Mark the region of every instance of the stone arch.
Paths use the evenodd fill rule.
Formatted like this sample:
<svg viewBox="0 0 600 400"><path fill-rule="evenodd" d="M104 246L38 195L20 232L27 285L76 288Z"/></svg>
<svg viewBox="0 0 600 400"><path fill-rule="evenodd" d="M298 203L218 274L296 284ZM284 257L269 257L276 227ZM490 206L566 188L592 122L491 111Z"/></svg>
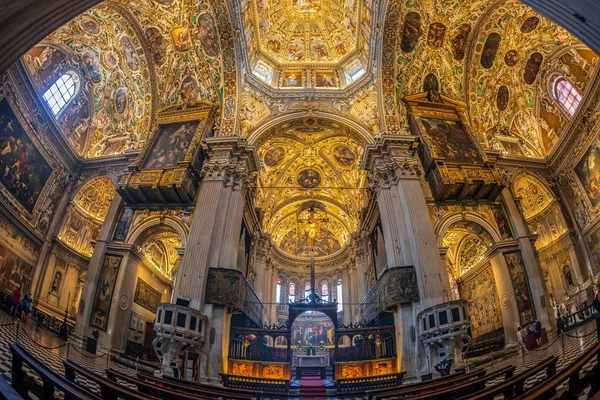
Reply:
<svg viewBox="0 0 600 400"><path fill-rule="evenodd" d="M181 243L181 248L185 249L187 245L187 239L189 228L182 223L179 219L171 216L167 216L163 218L156 216L152 216L143 221L142 223L134 227L127 237L125 242L129 244L136 244L144 234L150 230L162 227L166 228L170 228L176 232L179 235Z"/></svg>
<svg viewBox="0 0 600 400"><path fill-rule="evenodd" d="M452 227L454 225L459 222L472 222L482 227L493 240L494 243L502 241L502 237L493 224L478 213L470 212L463 213L461 212L455 212L447 215L435 224L434 229L436 236L438 247L443 247L442 241L445 235Z"/></svg>

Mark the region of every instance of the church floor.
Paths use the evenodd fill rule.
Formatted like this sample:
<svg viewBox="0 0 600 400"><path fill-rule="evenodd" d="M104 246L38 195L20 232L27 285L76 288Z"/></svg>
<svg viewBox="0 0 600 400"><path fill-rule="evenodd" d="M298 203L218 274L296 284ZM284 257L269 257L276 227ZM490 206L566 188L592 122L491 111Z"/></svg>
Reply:
<svg viewBox="0 0 600 400"><path fill-rule="evenodd" d="M520 373L549 356L554 355L560 357L556 368L560 370L572 362L597 341L595 321L591 321L569 332L564 337L564 347L562 338L554 338L539 351L532 351L524 356L517 354L498 359L494 359L476 368L487 368L488 372L502 368L508 365L517 365L516 373ZM34 321L30 321L25 325L20 322L18 342L40 360L55 370L64 375L64 369L62 363L67 357L67 345L53 333L41 328L36 333ZM0 372L10 383L11 377L11 357L9 345L15 342L17 332L16 325L6 325L11 323L11 319L5 312L0 312ZM107 356L94 358L92 354L71 346L69 352L69 359L77 362L102 375L107 367ZM110 361L110 368L114 368L129 374L134 374L135 370ZM83 378L80 382L96 392L97 387ZM543 373L527 381L530 385L534 380L543 378ZM327 399L335 399L331 390L327 388ZM594 361L584 367L584 371L591 369L595 363ZM299 387L308 386L299 382L295 382ZM317 384L324 389L326 385Z"/></svg>

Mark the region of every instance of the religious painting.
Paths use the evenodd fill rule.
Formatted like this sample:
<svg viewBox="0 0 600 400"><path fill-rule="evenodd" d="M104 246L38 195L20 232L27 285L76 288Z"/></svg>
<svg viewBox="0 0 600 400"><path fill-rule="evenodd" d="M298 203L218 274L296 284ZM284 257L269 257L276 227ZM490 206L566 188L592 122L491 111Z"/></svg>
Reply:
<svg viewBox="0 0 600 400"><path fill-rule="evenodd" d="M490 33L485 42L483 50L481 56L480 62L483 68L487 69L491 68L496 57L497 52L501 41L501 36L497 33L493 32Z"/></svg>
<svg viewBox="0 0 600 400"><path fill-rule="evenodd" d="M215 24L214 20L210 14L202 14L198 19L198 30L196 35L196 39L201 43L205 53L210 57L214 57L218 55L220 51L220 47L218 33Z"/></svg>
<svg viewBox="0 0 600 400"><path fill-rule="evenodd" d="M537 52L532 53L527 61L523 75L525 83L530 85L534 83L539 72L543 59L542 53Z"/></svg>
<svg viewBox="0 0 600 400"><path fill-rule="evenodd" d="M429 28L427 40L427 44L434 49L438 49L442 48L444 40L446 30L446 26L438 22L430 24Z"/></svg>
<svg viewBox="0 0 600 400"><path fill-rule="evenodd" d="M199 126L200 121L194 121L182 123L173 123L160 126L158 135L144 164L143 168L149 169L154 168L169 168L177 166L177 162L182 162L187 154L190 144Z"/></svg>
<svg viewBox="0 0 600 400"><path fill-rule="evenodd" d="M197 101L199 97L199 93L198 86L195 79L189 76L183 79L183 81L180 88L181 102L184 107L189 107L193 105Z"/></svg>
<svg viewBox="0 0 600 400"><path fill-rule="evenodd" d="M338 55L342 57L347 54L348 51L346 47L345 41L342 35L338 32L337 32L332 35L333 46L336 51L337 51Z"/></svg>
<svg viewBox="0 0 600 400"><path fill-rule="evenodd" d="M120 40L121 47L123 51L126 61L131 71L139 71L139 60L135 49L132 43L130 38L127 36L123 36Z"/></svg>
<svg viewBox="0 0 600 400"><path fill-rule="evenodd" d="M284 369L284 365L265 365L262 370L262 376L263 378L274 379L285 379Z"/></svg>
<svg viewBox="0 0 600 400"><path fill-rule="evenodd" d="M120 114L124 114L127 108L128 97L127 94L127 89L122 87L117 90L115 97L115 110Z"/></svg>
<svg viewBox="0 0 600 400"><path fill-rule="evenodd" d="M451 41L451 45L453 56L455 60L460 61L464 59L466 47L468 39L470 33L472 28L469 24L463 24L458 27L458 32L455 36Z"/></svg>
<svg viewBox="0 0 600 400"><path fill-rule="evenodd" d="M315 86L321 88L330 88L337 87L335 77L335 73L332 71L321 72L323 71L316 71L315 74Z"/></svg>
<svg viewBox="0 0 600 400"><path fill-rule="evenodd" d="M95 21L89 18L83 18L80 23L81 27L87 32L93 35L97 35L100 33L100 29Z"/></svg>
<svg viewBox="0 0 600 400"><path fill-rule="evenodd" d="M10 249L0 243L0 279L3 284L10 289L11 292L18 287L20 287L22 293L26 293L30 291L34 270L34 266L22 259L14 252L11 250L16 250L14 247Z"/></svg>
<svg viewBox="0 0 600 400"><path fill-rule="evenodd" d="M158 28L154 27L150 27L145 30L145 34L146 40L151 51L153 57L153 61L159 66L163 64L166 60L167 50L167 43Z"/></svg>
<svg viewBox="0 0 600 400"><path fill-rule="evenodd" d="M502 315L499 298L491 265L487 265L480 273L466 281L459 282L458 285L461 299L467 301L467 311L470 321L472 338L475 338L487 333L491 332L503 326Z"/></svg>
<svg viewBox="0 0 600 400"><path fill-rule="evenodd" d="M332 232L322 227L318 227L317 232L311 232L311 227L304 223L305 227L299 224L298 229L294 229L290 231L284 236L279 244L280 250L291 255L302 257L309 257L313 252L313 245L315 257L327 256L335 253L343 248L340 243Z"/></svg>
<svg viewBox="0 0 600 400"><path fill-rule="evenodd" d="M53 170L39 152L23 128L6 99L1 99L0 104L0 172L0 181L28 211L32 211L42 191Z"/></svg>
<svg viewBox="0 0 600 400"><path fill-rule="evenodd" d="M291 327L291 343L294 345L309 346L311 345L316 347L322 345L333 345L333 337L329 338L327 333L334 328L330 319L323 312L312 312L311 314L303 313L296 318ZM306 284L310 287L310 284Z"/></svg>
<svg viewBox="0 0 600 400"><path fill-rule="evenodd" d="M504 253L505 258L513 285L516 300L520 318L521 326L524 326L534 321L536 317L536 314L533 305L529 282L523 261L522 256L520 252Z"/></svg>
<svg viewBox="0 0 600 400"><path fill-rule="evenodd" d="M186 52L192 49L192 45L191 36L189 31L187 27L180 26L175 28L171 32L172 39L176 51L181 52Z"/></svg>
<svg viewBox="0 0 600 400"><path fill-rule="evenodd" d="M106 51L108 52L104 52L103 60L105 65L110 69L114 69L120 62L119 57L115 52L111 51Z"/></svg>
<svg viewBox="0 0 600 400"><path fill-rule="evenodd" d="M127 237L133 218L134 214L134 210L130 208L123 209L123 211L114 237L116 241L124 241Z"/></svg>
<svg viewBox="0 0 600 400"><path fill-rule="evenodd" d="M423 82L423 90L424 92L428 92L432 91L439 92L439 83L438 79L435 74L431 73L425 77L425 78Z"/></svg>
<svg viewBox="0 0 600 400"><path fill-rule="evenodd" d="M265 165L269 167L273 167L277 165L282 161L285 154L285 152L284 148L280 146L277 146L272 148L265 153L264 160Z"/></svg>
<svg viewBox="0 0 600 400"><path fill-rule="evenodd" d="M504 60L506 65L510 67L511 67L517 64L518 60L518 52L515 50L510 50L505 53Z"/></svg>
<svg viewBox="0 0 600 400"><path fill-rule="evenodd" d="M595 206L600 202L600 136L597 136L592 143L576 166L575 168L575 172L581 183L592 205Z"/></svg>
<svg viewBox="0 0 600 400"><path fill-rule="evenodd" d="M403 52L407 53L412 52L415 48L422 33L421 28L421 16L416 12L409 12L406 16L404 21L401 44L401 48Z"/></svg>
<svg viewBox="0 0 600 400"><path fill-rule="evenodd" d="M232 375L239 376L245 376L252 377L253 375L253 363L233 362L232 371Z"/></svg>
<svg viewBox="0 0 600 400"><path fill-rule="evenodd" d="M499 111L503 111L507 108L509 100L509 89L505 86L504 85L499 87L497 94L496 103L497 106Z"/></svg>
<svg viewBox="0 0 600 400"><path fill-rule="evenodd" d="M134 298L134 303L135 303L152 312L156 312L158 305L161 301L161 293L149 284L140 278L138 278L135 291Z"/></svg>
<svg viewBox="0 0 600 400"><path fill-rule="evenodd" d="M361 378L364 377L364 373L362 364L345 364L341 366L341 374L343 379L357 378Z"/></svg>
<svg viewBox="0 0 600 400"><path fill-rule="evenodd" d="M107 254L105 257L97 285L92 308L92 313L90 322L90 326L106 331L111 304L117 278L122 258L122 256L111 255Z"/></svg>
<svg viewBox="0 0 600 400"><path fill-rule="evenodd" d="M266 47L269 51L275 55L276 55L280 52L281 48L281 35L277 34L274 34L268 41L266 45Z"/></svg>
<svg viewBox="0 0 600 400"><path fill-rule="evenodd" d="M354 164L356 158L354 154L350 148L344 145L339 145L333 148L333 155L336 161L340 164L344 166L350 166Z"/></svg>
<svg viewBox="0 0 600 400"><path fill-rule="evenodd" d="M531 16L524 20L520 28L521 32L526 33L530 33L534 31L537 27L539 25L540 19L536 16Z"/></svg>
<svg viewBox="0 0 600 400"><path fill-rule="evenodd" d="M85 68L88 73L91 80L95 83L99 83L102 79L102 71L99 63L95 55L91 53L85 53L82 57L83 64L85 65Z"/></svg>
<svg viewBox="0 0 600 400"><path fill-rule="evenodd" d="M314 60L319 61L327 60L329 56L328 48L326 44L321 40L317 38L312 45L312 56Z"/></svg>
<svg viewBox="0 0 600 400"><path fill-rule="evenodd" d="M494 216L494 218L502 239L508 239L512 237L512 231L507 217L503 207L499 204L490 204L490 208Z"/></svg>
<svg viewBox="0 0 600 400"><path fill-rule="evenodd" d="M283 87L303 87L303 75L302 71L287 71L283 73Z"/></svg>
<svg viewBox="0 0 600 400"><path fill-rule="evenodd" d="M315 13L321 10L321 0L287 0L293 2L295 11L301 13Z"/></svg>
<svg viewBox="0 0 600 400"><path fill-rule="evenodd" d="M517 156L525 157L525 155L521 146L517 141L512 141L499 139L499 140L501 144L508 153Z"/></svg>
<svg viewBox="0 0 600 400"><path fill-rule="evenodd" d="M309 188L314 188L318 186L321 182L321 177L319 172L311 169L307 169L299 173L297 178L297 182L301 187L311 189Z"/></svg>
<svg viewBox="0 0 600 400"><path fill-rule="evenodd" d="M304 59L305 55L304 45L301 40L297 39L294 39L289 45L287 51L287 59L291 61L301 61Z"/></svg>
<svg viewBox="0 0 600 400"><path fill-rule="evenodd" d="M597 226L594 230L590 231L585 239L585 241L592 263L593 270L597 273L599 269L600 263L600 226Z"/></svg>
<svg viewBox="0 0 600 400"><path fill-rule="evenodd" d="M466 164L482 164L483 161L476 148L465 129L460 122L451 120L445 120L433 118L421 118L422 123L430 140L428 142L433 148L433 157L438 158L445 158L446 162Z"/></svg>

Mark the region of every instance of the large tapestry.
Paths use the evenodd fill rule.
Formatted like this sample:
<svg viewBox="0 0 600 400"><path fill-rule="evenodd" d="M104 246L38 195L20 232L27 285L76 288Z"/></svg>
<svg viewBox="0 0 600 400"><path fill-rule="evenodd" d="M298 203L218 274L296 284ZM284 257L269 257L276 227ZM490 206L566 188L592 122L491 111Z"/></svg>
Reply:
<svg viewBox="0 0 600 400"><path fill-rule="evenodd" d="M438 118L420 118L429 138L428 143L432 146L433 158L445 158L446 162L466 164L482 164L483 161L476 148L462 124L458 121L437 119Z"/></svg>
<svg viewBox="0 0 600 400"><path fill-rule="evenodd" d="M28 211L32 211L47 181L52 173L52 169L34 145L14 113L6 99L1 99L0 107L0 180L6 187Z"/></svg>
<svg viewBox="0 0 600 400"><path fill-rule="evenodd" d="M161 292L155 289L149 284L140 278L138 278L134 298L134 302L139 305L152 312L156 312L157 307L161 300Z"/></svg>
<svg viewBox="0 0 600 400"><path fill-rule="evenodd" d="M584 188L593 206L596 206L600 201L600 134L594 140L575 168L575 172Z"/></svg>
<svg viewBox="0 0 600 400"><path fill-rule="evenodd" d="M23 260L16 254L3 245L0 244L0 279L2 283L2 287L7 288L11 291L20 286L21 293L29 293L31 289L31 283L33 278L34 266Z"/></svg>
<svg viewBox="0 0 600 400"><path fill-rule="evenodd" d="M200 121L194 121L190 122L166 124L161 126L157 137L151 149L150 153L147 157L144 164L144 168L168 168L177 166L177 163L184 161L193 138L199 126Z"/></svg>
<svg viewBox="0 0 600 400"><path fill-rule="evenodd" d="M534 321L536 316L532 301L532 297L529 284L521 253L519 252L505 254L505 257L513 285L520 318L521 326L524 326Z"/></svg>
<svg viewBox="0 0 600 400"><path fill-rule="evenodd" d="M106 255L96 289L90 322L90 326L98 328L102 330L106 330L112 299L119 270L122 258L122 256L110 255Z"/></svg>
<svg viewBox="0 0 600 400"><path fill-rule="evenodd" d="M471 325L471 333L473 338L477 337L495 330L503 326L501 309L492 268L489 264L487 267L475 276L458 284L461 299L467 301L467 309Z"/></svg>

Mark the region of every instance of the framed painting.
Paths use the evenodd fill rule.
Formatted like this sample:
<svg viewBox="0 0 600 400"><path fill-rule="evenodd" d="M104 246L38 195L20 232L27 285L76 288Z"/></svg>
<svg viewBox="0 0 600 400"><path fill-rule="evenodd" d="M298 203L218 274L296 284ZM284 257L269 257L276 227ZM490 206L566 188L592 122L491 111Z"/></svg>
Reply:
<svg viewBox="0 0 600 400"><path fill-rule="evenodd" d="M314 86L318 88L337 88L338 86L335 73L332 71L316 71L314 74Z"/></svg>
<svg viewBox="0 0 600 400"><path fill-rule="evenodd" d="M146 324L146 320L143 316L139 316L139 319L137 328L137 332L140 333L144 333Z"/></svg>
<svg viewBox="0 0 600 400"><path fill-rule="evenodd" d="M521 326L524 326L532 322L536 319L536 313L533 304L528 278L523 261L522 256L520 252L514 252L512 253L505 253L504 255L512 282L520 318Z"/></svg>
<svg viewBox="0 0 600 400"><path fill-rule="evenodd" d="M591 203L594 207L600 203L600 135L598 135L591 144L575 167L575 172L585 191Z"/></svg>
<svg viewBox="0 0 600 400"><path fill-rule="evenodd" d="M461 299L467 300L467 310L471 325L471 331L473 338L477 337L495 330L502 327L502 315L499 298L491 265L488 265L480 272L475 276L463 282L458 283L460 295Z"/></svg>
<svg viewBox="0 0 600 400"><path fill-rule="evenodd" d="M107 254L104 260L95 295L92 309L92 313L90 322L90 326L100 329L105 331L107 327L111 304L116 282L122 259L123 256Z"/></svg>
<svg viewBox="0 0 600 400"><path fill-rule="evenodd" d="M137 328L139 320L139 314L132 312L131 314L129 328L131 330L137 330Z"/></svg>
<svg viewBox="0 0 600 400"><path fill-rule="evenodd" d="M0 181L25 209L32 212L43 190L45 184L51 176L52 168L42 156L31 140L6 99L1 99L0 104L0 171Z"/></svg>
<svg viewBox="0 0 600 400"><path fill-rule="evenodd" d="M200 121L191 121L187 122L179 122L162 125L159 128L159 132L143 165L143 169L157 169L177 167L179 162L185 161L191 143L200 125Z"/></svg>
<svg viewBox="0 0 600 400"><path fill-rule="evenodd" d="M149 284L140 278L138 279L134 296L134 303L139 305L152 312L156 312L157 307L161 300L161 292L155 289Z"/></svg>
<svg viewBox="0 0 600 400"><path fill-rule="evenodd" d="M446 162L461 164L474 164L478 165L483 164L483 160L462 123L456 120L426 117L422 117L421 122L425 131L424 133L429 137L429 143L432 148L434 157L439 158L444 158Z"/></svg>
<svg viewBox="0 0 600 400"><path fill-rule="evenodd" d="M303 81L303 71L285 71L283 75L282 87L295 88L300 88L304 86Z"/></svg>

